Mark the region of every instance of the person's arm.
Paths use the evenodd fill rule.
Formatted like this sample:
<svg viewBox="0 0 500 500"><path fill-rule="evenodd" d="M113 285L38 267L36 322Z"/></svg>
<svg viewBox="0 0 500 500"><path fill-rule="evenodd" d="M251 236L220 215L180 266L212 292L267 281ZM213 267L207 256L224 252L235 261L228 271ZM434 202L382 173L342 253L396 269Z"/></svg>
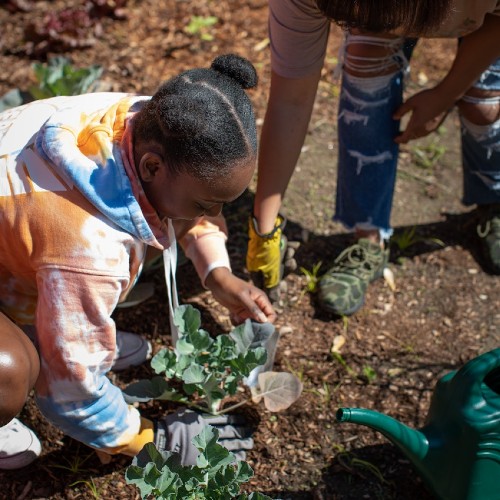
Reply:
<svg viewBox="0 0 500 500"><path fill-rule="evenodd" d="M210 290L217 301L229 310L231 319L234 324L239 324L249 318L259 322L274 322L276 318L275 312L265 293L258 288L234 275L231 270L229 258L225 244L227 237L227 229L224 217L220 214L216 217L204 217L191 221L175 221L174 225L179 242L188 257L193 263L204 286Z"/></svg>
<svg viewBox="0 0 500 500"><path fill-rule="evenodd" d="M272 71L270 94L260 140L257 186L254 204L254 213L260 233L268 233L272 231L286 190L300 154L304 141L310 119L320 77L321 71L317 70L309 76L300 78L285 78Z"/></svg>
<svg viewBox="0 0 500 500"><path fill-rule="evenodd" d="M480 76L500 55L500 16L486 14L484 24L477 30L464 37L458 47L455 59L447 75L434 88L423 91L408 99L397 111L394 115L394 119L400 119L410 111L412 114L404 132L396 138L396 142L401 143L427 135L438 127L442 121L444 114L464 95Z"/></svg>

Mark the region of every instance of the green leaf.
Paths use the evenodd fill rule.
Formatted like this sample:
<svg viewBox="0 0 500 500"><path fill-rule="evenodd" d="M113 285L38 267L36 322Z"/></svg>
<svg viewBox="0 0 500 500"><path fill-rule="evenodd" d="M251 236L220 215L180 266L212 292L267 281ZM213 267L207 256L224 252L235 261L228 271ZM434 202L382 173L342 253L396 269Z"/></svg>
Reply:
<svg viewBox="0 0 500 500"><path fill-rule="evenodd" d="M197 351L206 351L210 347L213 342L208 332L202 329L200 329L189 334L189 339L192 344Z"/></svg>
<svg viewBox="0 0 500 500"><path fill-rule="evenodd" d="M206 376L204 369L200 366L196 365L192 365L184 371L182 375L182 379L184 383L189 384L201 384L205 380Z"/></svg>
<svg viewBox="0 0 500 500"><path fill-rule="evenodd" d="M247 462L243 461L239 461L237 464L236 476L236 480L241 483L247 482L253 477L254 473L253 469L250 466Z"/></svg>
<svg viewBox="0 0 500 500"><path fill-rule="evenodd" d="M174 312L174 324L178 327L181 334L187 335L196 332L200 328L201 324L201 317L200 312L191 305L187 304L188 305L182 305L176 308Z"/></svg>
<svg viewBox="0 0 500 500"><path fill-rule="evenodd" d="M186 336L181 336L177 341L175 348L178 353L182 355L186 355L191 354L195 351L195 349L193 345Z"/></svg>
<svg viewBox="0 0 500 500"><path fill-rule="evenodd" d="M264 365L267 360L267 350L263 347L257 347L257 348L249 350L246 354L244 359L247 366L252 368L249 369L251 370L257 366Z"/></svg>
<svg viewBox="0 0 500 500"><path fill-rule="evenodd" d="M129 402L146 402L152 399L164 399L173 400L177 394L175 390L171 388L166 380L162 377L153 377L151 380L143 379L128 385L123 391L127 395Z"/></svg>
<svg viewBox="0 0 500 500"><path fill-rule="evenodd" d="M230 338L235 342L236 350L237 354L243 354L247 352L255 338L255 334L252 325L251 320L247 319L244 323L238 326L232 330L229 334Z"/></svg>
<svg viewBox="0 0 500 500"><path fill-rule="evenodd" d="M152 358L151 362L151 366L155 372L155 373L160 374L166 373L168 378L174 376L177 363L177 356L175 352L171 350L165 348L160 351Z"/></svg>
<svg viewBox="0 0 500 500"><path fill-rule="evenodd" d="M38 86L31 86L29 90L31 94L35 99L39 99L61 95L79 95L91 91L93 87L102 74L103 68L97 65L95 65L85 68L74 68L69 59L62 56L58 56L53 58L45 65L38 63L34 63L32 67L35 77L39 83Z"/></svg>

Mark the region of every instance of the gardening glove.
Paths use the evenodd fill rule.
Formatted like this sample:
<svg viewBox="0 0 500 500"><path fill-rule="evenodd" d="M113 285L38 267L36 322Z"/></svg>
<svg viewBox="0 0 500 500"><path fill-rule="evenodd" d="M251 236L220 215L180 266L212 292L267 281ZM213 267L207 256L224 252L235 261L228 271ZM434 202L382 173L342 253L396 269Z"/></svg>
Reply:
<svg viewBox="0 0 500 500"><path fill-rule="evenodd" d="M155 422L155 447L161 451L172 451L180 454L182 465L195 465L200 451L192 444L192 439L199 434L206 425L210 425L218 430L219 434L218 442L235 455L237 461L245 460L247 451L253 448L253 441L250 427L246 425L243 417L236 415L203 416L197 412L183 408L160 419Z"/></svg>
<svg viewBox="0 0 500 500"><path fill-rule="evenodd" d="M259 233L257 222L254 216L249 217L249 240L247 252L246 263L247 268L255 285L266 291L271 300L276 301L279 297L279 285L283 277L284 271L284 265L283 261L287 251L287 238L282 234L286 223L286 219L280 215L276 219L274 228L270 233L264 234Z"/></svg>
<svg viewBox="0 0 500 500"><path fill-rule="evenodd" d="M258 366L251 371L248 377L243 380L244 384L251 388L257 385L258 381L258 375L264 372L271 371L273 366L279 338L279 332L274 325L268 322L263 323L251 322L251 323L254 334L254 339L250 346L253 349L260 347L265 347L267 354L266 364Z"/></svg>

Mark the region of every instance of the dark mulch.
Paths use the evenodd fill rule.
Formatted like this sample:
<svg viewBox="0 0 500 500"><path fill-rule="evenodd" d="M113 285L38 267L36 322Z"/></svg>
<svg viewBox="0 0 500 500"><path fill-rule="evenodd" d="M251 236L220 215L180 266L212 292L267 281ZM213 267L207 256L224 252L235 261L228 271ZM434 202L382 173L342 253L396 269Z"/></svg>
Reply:
<svg viewBox="0 0 500 500"><path fill-rule="evenodd" d="M278 306L281 338L275 369L292 372L303 380L303 396L288 410L274 415L259 406L249 409L256 423L255 448L247 457L256 474L246 490L264 492L277 499L422 499L431 498L411 464L396 447L379 434L364 427L335 423L334 415L338 407L368 407L390 415L415 428L423 426L436 380L480 353L498 346L500 320L497 278L485 273L476 240L474 214L459 206L460 176L456 123L450 118L447 130L432 140L445 147L446 155L425 171L413 165L415 146L403 148L394 212L396 235L402 236L415 227L417 240L404 251L394 246L391 262L397 288L393 291L383 279L371 285L364 309L348 319L334 318L319 311L314 295L306 292L307 276L299 269L286 277L287 290ZM138 0L126 2L125 19L102 16L88 48L53 47L79 65L102 64L105 89L151 94L161 81L189 67L208 65L214 56L234 51L251 59L259 70L260 86L251 92L260 124L263 117L269 82L269 54L266 38L267 3L263 0L175 1ZM290 239L302 242L296 254L299 265L310 271L320 261L322 273L350 239L343 230L331 222L331 200L334 187L333 163L335 154L334 107L339 86L330 79L340 38L334 31L306 146L284 208L289 218L287 233ZM125 483L124 472L131 460L121 457L104 466L90 449L70 439L46 422L30 399L20 417L37 432L44 446L40 459L22 471L0 472L0 499L138 499L137 489ZM76 1L24 1L1 2L0 93L16 87L26 90L34 81L30 64L54 56L54 52L25 41L25 27L48 12L84 3ZM142 278L156 282L156 296L135 308L118 310L114 315L119 328L147 335L157 348L170 343L165 289L162 272ZM202 288L189 262L179 274L180 301L192 304L202 312L204 327L212 333L227 332L231 328L227 313ZM229 249L235 273L245 278L244 262L246 247L246 223L253 199L252 189L225 210L230 230ZM411 89L415 90L422 81L437 79L450 62L451 45L436 41L416 55L419 66ZM208 30L214 40L205 41L184 31L192 15L217 16L218 22ZM109 374L121 386L139 378L152 376L148 365L119 375ZM171 405L152 403L144 406L144 415L153 416L172 409ZM340 335L346 341L338 354L331 352ZM419 145L424 152L429 150L429 141Z"/></svg>

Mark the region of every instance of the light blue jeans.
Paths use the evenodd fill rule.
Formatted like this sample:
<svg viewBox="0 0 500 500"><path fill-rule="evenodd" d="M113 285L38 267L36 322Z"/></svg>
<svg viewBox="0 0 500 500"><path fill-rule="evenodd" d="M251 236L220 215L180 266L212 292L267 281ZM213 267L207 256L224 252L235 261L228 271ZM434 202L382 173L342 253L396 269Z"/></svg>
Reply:
<svg viewBox="0 0 500 500"><path fill-rule="evenodd" d="M338 114L338 170L335 220L341 222L349 229L378 229L383 238L389 238L392 233L390 219L396 175L399 148L393 139L399 132L399 122L391 117L402 102L405 75L408 70L410 58L417 41L413 39L395 39L391 41L351 35L347 35L345 44L362 42L391 48L391 55L385 58L367 59L344 57L343 65L361 71L371 71L383 69L397 63L399 69L391 74L374 77L355 77L343 71ZM461 117L464 193L462 202L467 205L477 204L500 203L500 120L485 126L474 125ZM474 87L483 89L500 90L500 58L483 74ZM481 99L465 98L468 102L497 105L500 98Z"/></svg>

